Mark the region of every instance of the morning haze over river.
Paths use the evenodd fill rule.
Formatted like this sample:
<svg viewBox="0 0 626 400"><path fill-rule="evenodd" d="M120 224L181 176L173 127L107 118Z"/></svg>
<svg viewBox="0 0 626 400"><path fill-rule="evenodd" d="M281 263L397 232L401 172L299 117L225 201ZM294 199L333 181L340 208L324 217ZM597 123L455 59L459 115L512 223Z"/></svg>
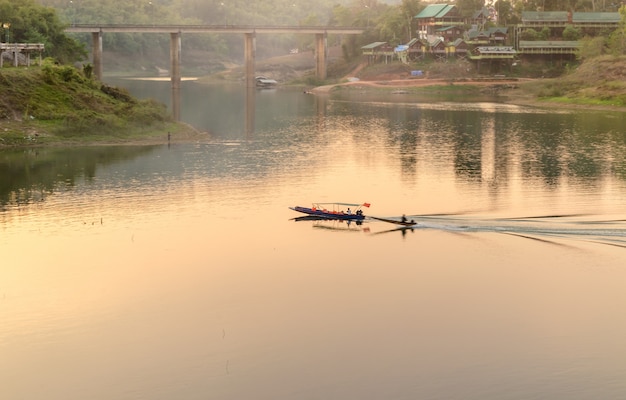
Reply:
<svg viewBox="0 0 626 400"><path fill-rule="evenodd" d="M487 98L469 102L404 94L307 95L294 87L255 91L250 102L242 85L204 85L185 80L182 85L181 120L209 133L196 142L145 146L0 149L0 398L10 400L336 399L505 400L548 399L626 399L626 141L624 112L515 106ZM368 219L362 224L331 221L296 221L290 206L310 206L312 202L371 203L365 214L382 217L409 216L418 222L417 228L400 230L395 225ZM137 97L152 97L170 105L170 82L106 79L110 83L126 87Z"/></svg>

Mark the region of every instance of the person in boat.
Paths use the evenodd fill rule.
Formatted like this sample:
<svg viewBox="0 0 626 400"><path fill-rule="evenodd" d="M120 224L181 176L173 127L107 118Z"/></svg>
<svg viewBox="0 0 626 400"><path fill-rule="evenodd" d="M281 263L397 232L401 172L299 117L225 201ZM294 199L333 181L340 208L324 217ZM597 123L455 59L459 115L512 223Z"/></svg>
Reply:
<svg viewBox="0 0 626 400"><path fill-rule="evenodd" d="M361 210L357 210L356 213L356 215L360 216L363 215L363 211Z"/></svg>
<svg viewBox="0 0 626 400"><path fill-rule="evenodd" d="M350 208L347 209L347 214L350 215L352 214L352 212Z"/></svg>
<svg viewBox="0 0 626 400"><path fill-rule="evenodd" d="M407 222L407 218L406 218L405 214L403 214L401 220L402 223L406 223Z"/></svg>

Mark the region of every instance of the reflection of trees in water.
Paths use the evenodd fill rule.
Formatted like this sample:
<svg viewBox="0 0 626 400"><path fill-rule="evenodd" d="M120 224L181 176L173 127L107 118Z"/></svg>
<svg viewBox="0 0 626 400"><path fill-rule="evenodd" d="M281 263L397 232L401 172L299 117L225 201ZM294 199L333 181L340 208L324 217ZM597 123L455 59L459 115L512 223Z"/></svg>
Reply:
<svg viewBox="0 0 626 400"><path fill-rule="evenodd" d="M389 96L376 103L374 97L365 99L372 103L360 102L355 98L332 104L331 112L342 117L343 125L353 133L355 142L365 147L382 146L401 162L403 175L408 178L415 175L420 157L440 166L449 155L454 165L455 174L467 180L489 180L494 186L507 182L513 164L518 164L523 178L539 178L549 186L557 186L562 177L593 179L612 174L626 181L626 134L622 128L626 123L626 112L601 112L521 109L495 103L459 103L427 103L408 106L402 102L395 104ZM381 142L379 136L381 131L385 132Z"/></svg>
<svg viewBox="0 0 626 400"><path fill-rule="evenodd" d="M545 178L547 184L556 185L561 176L580 178L597 178L624 168L620 166L626 152L626 134L615 129L620 124L603 113L583 113L569 114L542 115L541 118L529 119L526 129L520 132L520 142L523 147L522 169L526 176L537 176ZM624 174L618 174L621 179L625 178Z"/></svg>
<svg viewBox="0 0 626 400"><path fill-rule="evenodd" d="M66 187L74 186L77 178L81 177L89 180L94 178L98 166L113 164L122 161L132 159L153 150L154 146L93 146L95 147L60 149L53 148L19 149L4 150L0 152L0 206L26 204L43 200L61 186Z"/></svg>
<svg viewBox="0 0 626 400"><path fill-rule="evenodd" d="M539 177L549 186L557 186L561 177L586 178L598 178L604 175L616 173L622 179L626 178L626 165L624 161L626 153L626 134L617 128L622 124L603 113L557 113L551 114L517 113L443 112L435 111L432 117L446 122L454 150L455 171L460 176L473 179L481 179L481 169L486 167L484 163L492 162L495 173L495 181L507 176L511 163L519 161L523 176L527 178ZM485 141L489 139L487 128L493 129L492 145L494 152L494 160L489 160L485 155ZM615 118L625 118L623 113L616 113Z"/></svg>

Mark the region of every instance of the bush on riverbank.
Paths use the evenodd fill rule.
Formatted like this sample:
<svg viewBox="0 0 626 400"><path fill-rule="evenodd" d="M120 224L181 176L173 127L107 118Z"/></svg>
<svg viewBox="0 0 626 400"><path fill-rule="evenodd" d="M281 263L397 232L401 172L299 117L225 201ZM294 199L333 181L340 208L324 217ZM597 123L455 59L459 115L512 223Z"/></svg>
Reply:
<svg viewBox="0 0 626 400"><path fill-rule="evenodd" d="M150 135L161 134L176 127L165 105L152 100L136 100L126 90L109 86L87 76L82 71L70 66L59 66L47 60L41 67L19 68L0 68L0 144L9 145L40 143L53 143L58 140L79 142L118 141L131 140Z"/></svg>

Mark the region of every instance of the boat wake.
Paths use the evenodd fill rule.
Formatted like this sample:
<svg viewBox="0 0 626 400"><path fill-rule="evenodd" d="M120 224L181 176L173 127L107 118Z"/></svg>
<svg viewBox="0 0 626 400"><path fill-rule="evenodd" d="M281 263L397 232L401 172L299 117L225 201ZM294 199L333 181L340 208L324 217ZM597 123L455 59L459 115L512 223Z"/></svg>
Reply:
<svg viewBox="0 0 626 400"><path fill-rule="evenodd" d="M559 239L580 240L617 246L626 248L626 220L620 219L607 220L591 219L587 216L579 215L566 215L534 216L518 218L478 218L469 216L435 215L406 215L410 219L414 219L418 224L410 229L433 229L457 233L498 233L518 236L523 238L553 242Z"/></svg>

